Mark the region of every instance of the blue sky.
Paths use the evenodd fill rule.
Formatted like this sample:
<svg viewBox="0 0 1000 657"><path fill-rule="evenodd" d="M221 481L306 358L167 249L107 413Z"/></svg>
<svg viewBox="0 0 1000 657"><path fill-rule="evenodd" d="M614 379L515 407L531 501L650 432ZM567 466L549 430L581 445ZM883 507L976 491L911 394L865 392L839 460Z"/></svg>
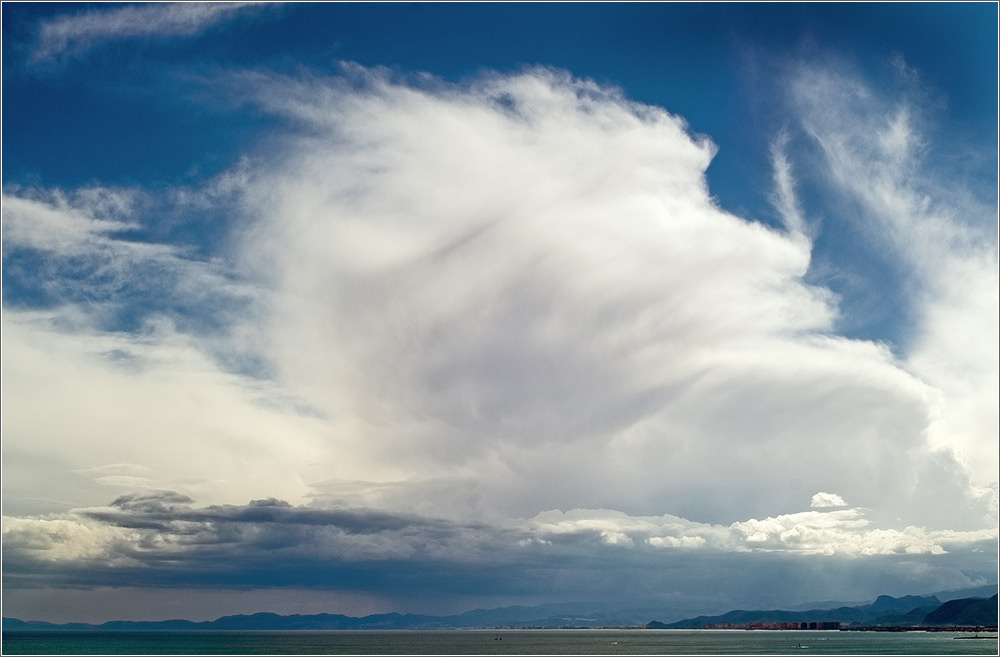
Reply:
<svg viewBox="0 0 1000 657"><path fill-rule="evenodd" d="M458 612L479 607L587 600L650 605L671 613L927 592L997 582L997 12L991 3L737 4L3 4L3 614L27 619L206 618L237 612Z"/></svg>

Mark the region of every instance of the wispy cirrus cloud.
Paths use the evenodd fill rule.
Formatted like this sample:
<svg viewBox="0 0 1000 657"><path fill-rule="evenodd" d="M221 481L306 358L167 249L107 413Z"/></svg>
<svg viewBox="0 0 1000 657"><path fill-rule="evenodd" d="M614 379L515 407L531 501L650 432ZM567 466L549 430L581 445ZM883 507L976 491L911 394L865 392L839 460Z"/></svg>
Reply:
<svg viewBox="0 0 1000 657"><path fill-rule="evenodd" d="M218 329L226 314L246 312L255 291L237 279L234 270L221 259L203 256L190 246L150 238L149 224L162 221L162 212L148 194L137 189L90 187L72 191L10 188L3 193L4 267L9 277L4 291L8 301L33 298L36 307L76 307L97 327L140 329L143 321L157 317L184 324L189 319L203 324L197 332L206 338L213 325ZM157 217L152 223L148 215Z"/></svg>
<svg viewBox="0 0 1000 657"><path fill-rule="evenodd" d="M80 56L99 45L119 40L142 38L146 39L194 36L224 21L232 19L241 13L256 10L264 4L251 2L192 2L188 3L155 3L127 5L103 9L93 9L57 17L41 23L32 59L36 63Z"/></svg>
<svg viewBox="0 0 1000 657"><path fill-rule="evenodd" d="M773 141L771 149L771 156L773 169L774 189L771 196L774 205L786 228L794 235L798 234L811 240L814 236L815 229L809 227L801 209L796 193L796 183L787 154L789 137L787 132L783 132Z"/></svg>
<svg viewBox="0 0 1000 657"><path fill-rule="evenodd" d="M800 67L790 76L789 95L803 129L819 148L822 175L845 206L839 219L849 224L884 258L885 266L868 274L912 319L905 344L899 345L904 367L936 390L928 436L934 446L955 451L973 470L980 484L998 481L996 441L990 438L1000 431L997 412L1000 320L996 209L994 189L974 189L975 179L942 163L964 146L948 143L948 136L939 130L937 142L930 142L932 116L922 106L928 94L898 54L891 63L900 72L906 92L891 98L881 96L845 66Z"/></svg>

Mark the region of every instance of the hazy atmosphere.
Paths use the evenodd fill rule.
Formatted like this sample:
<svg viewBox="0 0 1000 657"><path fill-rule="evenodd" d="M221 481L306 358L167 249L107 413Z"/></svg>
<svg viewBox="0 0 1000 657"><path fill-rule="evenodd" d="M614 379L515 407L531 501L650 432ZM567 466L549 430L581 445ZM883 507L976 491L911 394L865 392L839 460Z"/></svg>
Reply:
<svg viewBox="0 0 1000 657"><path fill-rule="evenodd" d="M997 4L993 3L786 4L59 4L3 3L2 396L3 615L27 620L210 619L233 613L456 613L477 608L583 601L708 612L930 592L997 583L998 520Z"/></svg>

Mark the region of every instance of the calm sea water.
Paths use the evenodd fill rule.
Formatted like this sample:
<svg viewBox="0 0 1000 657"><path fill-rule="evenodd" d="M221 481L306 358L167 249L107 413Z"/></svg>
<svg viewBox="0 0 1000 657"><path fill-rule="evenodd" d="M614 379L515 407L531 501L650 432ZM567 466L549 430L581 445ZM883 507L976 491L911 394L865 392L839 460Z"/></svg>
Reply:
<svg viewBox="0 0 1000 657"><path fill-rule="evenodd" d="M940 632L908 632L904 633L815 631L661 630L581 630L368 631L224 632L4 632L2 639L2 654L256 654L418 654L463 655L508 654L543 655L576 654L625 655L648 654L689 655L767 654L832 655L887 654L926 655L998 654L998 638L959 640L954 637L971 635Z"/></svg>

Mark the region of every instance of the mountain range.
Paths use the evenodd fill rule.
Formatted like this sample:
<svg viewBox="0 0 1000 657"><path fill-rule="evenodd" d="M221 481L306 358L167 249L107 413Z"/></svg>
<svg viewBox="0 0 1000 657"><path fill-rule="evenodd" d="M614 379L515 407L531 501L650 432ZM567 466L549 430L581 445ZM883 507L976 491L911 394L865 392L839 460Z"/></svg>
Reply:
<svg viewBox="0 0 1000 657"><path fill-rule="evenodd" d="M974 597L950 600L943 603L935 596L907 596L896 598L887 595L879 596L873 603L859 606L844 606L831 609L813 609L802 611L778 610L736 610L715 616L700 616L670 623L652 621L646 627L670 629L695 629L712 626L741 626L766 623L810 622L840 623L858 626L996 626L998 613L997 594L989 598Z"/></svg>
<svg viewBox="0 0 1000 657"><path fill-rule="evenodd" d="M594 610L602 608L597 603L549 604L529 607L516 606L487 610L476 610L449 616L389 613L355 617L338 614L281 615L272 613L224 616L212 621L169 620L161 621L111 621L100 624L71 623L57 624L3 617L2 631L35 630L91 630L112 631L171 630L340 630L439 629L516 627L612 627L695 628L716 624L744 624L764 622L817 621L840 622L856 625L962 625L995 626L997 622L997 587L995 585L921 596L908 595L899 598L883 595L871 603L822 609L734 611L715 616L699 616L668 623L648 619L662 613L662 609Z"/></svg>

